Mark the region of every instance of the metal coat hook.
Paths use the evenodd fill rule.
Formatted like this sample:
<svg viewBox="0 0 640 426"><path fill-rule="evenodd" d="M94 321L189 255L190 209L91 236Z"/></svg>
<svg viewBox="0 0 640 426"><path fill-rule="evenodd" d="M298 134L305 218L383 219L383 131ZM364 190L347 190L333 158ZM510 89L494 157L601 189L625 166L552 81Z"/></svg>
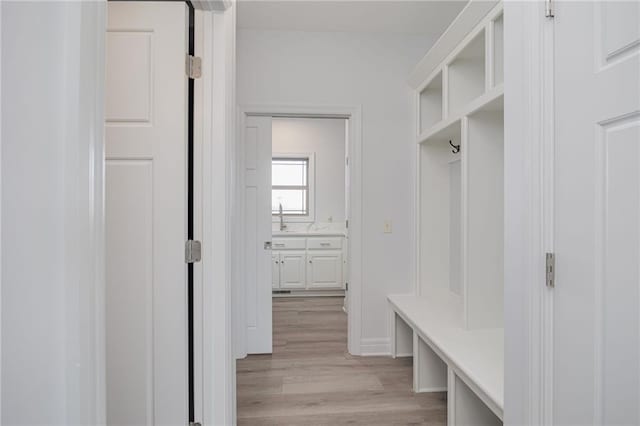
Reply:
<svg viewBox="0 0 640 426"><path fill-rule="evenodd" d="M449 144L453 149L452 148L452 153L456 154L460 152L460 145L454 145L450 139Z"/></svg>

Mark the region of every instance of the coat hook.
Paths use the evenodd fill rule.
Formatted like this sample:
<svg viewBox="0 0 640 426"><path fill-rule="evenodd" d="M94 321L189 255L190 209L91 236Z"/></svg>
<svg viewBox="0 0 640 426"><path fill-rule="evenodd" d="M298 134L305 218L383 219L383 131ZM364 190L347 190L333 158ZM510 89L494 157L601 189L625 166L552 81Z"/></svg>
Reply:
<svg viewBox="0 0 640 426"><path fill-rule="evenodd" d="M460 145L454 145L450 139L449 144L453 149L452 148L452 153L456 154L460 152Z"/></svg>

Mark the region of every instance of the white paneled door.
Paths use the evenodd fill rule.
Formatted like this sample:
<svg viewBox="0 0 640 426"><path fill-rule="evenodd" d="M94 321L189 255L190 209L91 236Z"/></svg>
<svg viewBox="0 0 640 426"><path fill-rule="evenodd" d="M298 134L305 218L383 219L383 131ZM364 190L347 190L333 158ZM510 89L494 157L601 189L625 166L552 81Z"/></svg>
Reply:
<svg viewBox="0 0 640 426"><path fill-rule="evenodd" d="M247 334L247 354L272 353L272 307L271 303L272 285L272 250L264 244L272 240L271 189L272 127L272 118L263 116L246 116L244 124L243 134L244 140L244 205L246 214L245 221L244 261L245 265L245 307Z"/></svg>
<svg viewBox="0 0 640 426"><path fill-rule="evenodd" d="M556 256L556 274L553 315L553 420L555 425L640 425L640 6L640 2L598 1L579 2L559 1L555 2L555 165L554 240Z"/></svg>
<svg viewBox="0 0 640 426"><path fill-rule="evenodd" d="M187 334L186 267L184 257L187 216L186 194L187 116L187 79L185 73L185 57L187 53L187 6L181 2L108 2L108 19L106 71L106 291L107 355L107 423L113 425L178 425L187 423Z"/></svg>

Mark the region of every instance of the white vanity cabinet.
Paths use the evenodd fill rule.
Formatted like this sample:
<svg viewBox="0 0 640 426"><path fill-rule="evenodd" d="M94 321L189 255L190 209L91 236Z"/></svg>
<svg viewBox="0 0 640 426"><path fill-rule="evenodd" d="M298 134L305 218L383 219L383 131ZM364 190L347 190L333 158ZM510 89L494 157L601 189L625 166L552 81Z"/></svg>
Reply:
<svg viewBox="0 0 640 426"><path fill-rule="evenodd" d="M307 257L308 257L307 274L307 288L312 289L342 289L344 286L342 280L342 250L336 250L334 251L309 251Z"/></svg>
<svg viewBox="0 0 640 426"><path fill-rule="evenodd" d="M344 237L337 235L322 236L296 235L297 236L274 237L272 245L273 249L272 258L272 289L277 290L341 290L345 288L344 269L345 256L343 254Z"/></svg>
<svg viewBox="0 0 640 426"><path fill-rule="evenodd" d="M275 289L279 289L280 287L280 254L278 253L273 253L272 256L272 288Z"/></svg>
<svg viewBox="0 0 640 426"><path fill-rule="evenodd" d="M306 285L306 276L305 261L307 256L305 251L284 251L280 253L280 289L304 289Z"/></svg>

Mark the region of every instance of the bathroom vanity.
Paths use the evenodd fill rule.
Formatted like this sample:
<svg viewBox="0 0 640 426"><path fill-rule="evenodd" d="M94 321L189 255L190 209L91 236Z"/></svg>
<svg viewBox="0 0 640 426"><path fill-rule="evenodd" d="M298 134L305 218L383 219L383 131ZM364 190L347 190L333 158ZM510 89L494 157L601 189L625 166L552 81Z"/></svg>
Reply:
<svg viewBox="0 0 640 426"><path fill-rule="evenodd" d="M305 295L316 292L320 295L333 294L337 291L341 292L345 289L346 275L346 243L344 233L331 231L332 232L274 232L272 244L272 288L275 294L296 294Z"/></svg>

